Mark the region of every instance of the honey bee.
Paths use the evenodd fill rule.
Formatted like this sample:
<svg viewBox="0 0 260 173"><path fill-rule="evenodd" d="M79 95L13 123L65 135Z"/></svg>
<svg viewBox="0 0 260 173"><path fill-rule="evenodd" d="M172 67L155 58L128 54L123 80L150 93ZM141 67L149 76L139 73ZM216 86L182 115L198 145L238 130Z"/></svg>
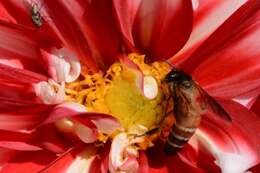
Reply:
<svg viewBox="0 0 260 173"><path fill-rule="evenodd" d="M187 74L180 70L174 69L165 76L165 81L172 95L173 103L174 106L173 111L176 122L172 127L166 142L164 146L164 151L166 155L170 155L175 154L182 149L184 145L188 142L200 124L203 115L206 111L210 111L224 119L230 122L231 119L227 112L210 96Z"/></svg>

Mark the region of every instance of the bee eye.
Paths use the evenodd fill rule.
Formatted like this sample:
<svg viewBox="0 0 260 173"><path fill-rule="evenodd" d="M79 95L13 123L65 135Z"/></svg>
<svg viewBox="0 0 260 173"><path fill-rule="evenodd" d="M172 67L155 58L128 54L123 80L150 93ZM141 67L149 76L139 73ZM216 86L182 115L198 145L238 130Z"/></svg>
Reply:
<svg viewBox="0 0 260 173"><path fill-rule="evenodd" d="M191 81L183 81L181 84L183 87L187 89L191 87L192 85Z"/></svg>

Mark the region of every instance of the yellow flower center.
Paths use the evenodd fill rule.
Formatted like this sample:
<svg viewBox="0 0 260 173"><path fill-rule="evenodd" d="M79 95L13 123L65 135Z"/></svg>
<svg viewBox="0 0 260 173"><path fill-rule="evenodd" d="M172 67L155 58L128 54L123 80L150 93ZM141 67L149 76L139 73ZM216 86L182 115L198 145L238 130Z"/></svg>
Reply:
<svg viewBox="0 0 260 173"><path fill-rule="evenodd" d="M140 125L146 127L148 130L159 126L166 114L167 99L169 96L165 90L162 81L167 73L169 72L170 68L168 64L164 62L155 62L149 65L144 62L144 56L133 54L128 55L128 57L131 61L139 67L144 76L151 76L155 79L158 86L158 92L155 98L149 99L144 96L141 89L137 85L138 81L138 77L134 69L120 62L116 62L109 68L105 74L101 73L94 73L82 74L80 78L76 82L70 83L66 85L66 99L69 101L76 102L85 105L88 112L89 111L100 112L109 114L117 118L127 132L134 127Z"/></svg>

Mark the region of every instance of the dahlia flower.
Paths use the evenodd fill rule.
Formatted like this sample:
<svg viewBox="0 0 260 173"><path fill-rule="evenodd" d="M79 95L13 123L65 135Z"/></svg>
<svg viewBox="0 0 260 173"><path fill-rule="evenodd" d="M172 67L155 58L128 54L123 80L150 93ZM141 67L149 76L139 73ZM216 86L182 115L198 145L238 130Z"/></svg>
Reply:
<svg viewBox="0 0 260 173"><path fill-rule="evenodd" d="M259 115L260 77L260 22L259 0L77 0L73 1L59 0L8 0L0 2L0 159L0 173L28 172L63 172L72 173L91 172L111 173L200 172L215 172L232 173L259 172L260 152L260 119ZM175 155L167 156L162 150L169 131L175 122L173 112L173 102L168 99L172 96L163 82L167 73L173 68L178 68L191 75L196 82L228 112L232 120L228 123L220 119L213 113L202 114L202 122L190 140ZM160 132L149 133L158 127Z"/></svg>

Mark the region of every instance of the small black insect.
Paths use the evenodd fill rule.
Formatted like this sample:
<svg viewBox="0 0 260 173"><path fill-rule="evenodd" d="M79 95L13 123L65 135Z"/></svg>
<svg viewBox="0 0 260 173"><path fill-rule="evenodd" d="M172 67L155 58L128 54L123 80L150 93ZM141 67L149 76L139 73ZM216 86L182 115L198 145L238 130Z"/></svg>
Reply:
<svg viewBox="0 0 260 173"><path fill-rule="evenodd" d="M33 3L31 9L31 16L32 22L35 26L39 28L40 27L43 25L43 19L40 12L40 8L38 4L37 3Z"/></svg>

